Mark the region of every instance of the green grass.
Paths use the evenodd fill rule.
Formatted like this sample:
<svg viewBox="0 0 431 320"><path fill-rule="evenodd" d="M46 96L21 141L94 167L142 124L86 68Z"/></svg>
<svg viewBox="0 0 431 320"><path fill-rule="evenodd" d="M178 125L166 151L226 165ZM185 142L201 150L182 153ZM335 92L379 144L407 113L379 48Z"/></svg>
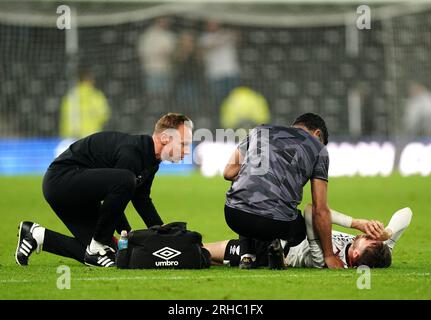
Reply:
<svg viewBox="0 0 431 320"><path fill-rule="evenodd" d="M431 222L429 207L429 193L431 189L431 179L419 177L404 178L395 175L387 178L344 178L330 179L329 202L334 209L358 217L379 219L386 223L394 211L405 206L410 206L414 214L411 226L403 236L395 249L392 268L372 271L370 290L359 290L356 285L358 275L355 270L328 270L294 269L275 271L262 269L247 271L224 267L213 267L208 270L140 270L95 269L86 267L72 260L45 253L31 256L30 266L24 268L16 265L13 256L15 250L17 227L20 220L35 221L55 231L69 233L44 200L41 191L41 177L0 177L0 235L0 299L201 299L431 299L431 248L428 238ZM157 177L153 186L152 198L165 221L187 221L190 229L202 232L205 241L210 242L235 237L225 224L223 210L225 192L230 185L220 178L206 179L197 174L190 177L175 177L163 176ZM71 290L57 290L57 268L62 264L71 268ZM126 213L134 229L145 228L143 223L130 205ZM310 200L309 188L305 187L303 205Z"/></svg>

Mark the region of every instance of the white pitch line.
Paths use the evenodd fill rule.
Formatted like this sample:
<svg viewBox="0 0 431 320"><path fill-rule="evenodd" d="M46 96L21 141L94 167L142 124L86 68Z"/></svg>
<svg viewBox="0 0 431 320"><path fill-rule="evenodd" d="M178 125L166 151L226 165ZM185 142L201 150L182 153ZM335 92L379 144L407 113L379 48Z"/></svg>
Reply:
<svg viewBox="0 0 431 320"><path fill-rule="evenodd" d="M145 276L123 277L109 277L75 278L71 278L72 281L117 281L140 280L195 280L218 279L240 279L263 278L300 278L298 277L307 278L316 277L316 276L324 278L335 277L355 277L357 274L327 274L322 277L322 275L318 273L297 275L299 274L294 274L278 273L280 274L266 275L239 275L219 276L221 275L213 276L196 276L198 277L190 276ZM4 280L0 280L0 283L25 283L48 282L54 281L51 279L39 279L35 280L21 279L8 279ZM407 276L430 277L431 273L408 273L401 276Z"/></svg>
<svg viewBox="0 0 431 320"><path fill-rule="evenodd" d="M134 280L180 280L219 279L245 278L269 278L282 277L286 278L286 275L279 274L281 275L244 275L222 276L196 276L198 277L190 276L145 276L123 277L103 277L81 278L71 278L72 281L111 281ZM0 283L21 283L44 282L48 282L52 280L50 279L24 280L13 279L8 279L4 280L0 280ZM289 277L298 277L298 275L289 275Z"/></svg>
<svg viewBox="0 0 431 320"><path fill-rule="evenodd" d="M212 279L220 279L243 278L269 278L282 277L283 275L235 275L231 276L200 276L196 277L190 276L174 276L170 277L154 276L146 276L126 277L122 277L114 278L108 277L104 277L102 281L106 281L129 280L197 280L201 279L203 280L211 278ZM78 278L77 281L95 281L100 279L92 278ZM291 277L297 277L297 275L288 275Z"/></svg>

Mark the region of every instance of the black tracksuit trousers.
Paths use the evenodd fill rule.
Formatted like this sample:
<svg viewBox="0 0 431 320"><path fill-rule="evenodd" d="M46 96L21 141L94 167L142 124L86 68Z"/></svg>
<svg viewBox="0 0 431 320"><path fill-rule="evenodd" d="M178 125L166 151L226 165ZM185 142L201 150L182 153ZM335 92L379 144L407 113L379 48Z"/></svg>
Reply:
<svg viewBox="0 0 431 320"><path fill-rule="evenodd" d="M256 254L256 240L263 242L268 241L268 243L276 239L281 239L287 241L285 252L291 247L297 246L299 244L306 238L306 230L304 218L299 211L297 218L291 221L281 221L275 220L233 208L225 205L225 220L230 228L239 235L240 255L241 256L247 253L252 254Z"/></svg>
<svg viewBox="0 0 431 320"><path fill-rule="evenodd" d="M93 238L97 241L107 245L112 245L112 239L115 229L118 233L122 230L130 231L130 226L124 214L128 202L132 199L135 188L135 175L130 171L125 169L105 168L98 169L82 168L72 165L67 166L60 165L50 167L43 178L43 193L46 200L60 219L75 237L71 237L46 229L43 247L44 251L71 258L83 262L86 248Z"/></svg>

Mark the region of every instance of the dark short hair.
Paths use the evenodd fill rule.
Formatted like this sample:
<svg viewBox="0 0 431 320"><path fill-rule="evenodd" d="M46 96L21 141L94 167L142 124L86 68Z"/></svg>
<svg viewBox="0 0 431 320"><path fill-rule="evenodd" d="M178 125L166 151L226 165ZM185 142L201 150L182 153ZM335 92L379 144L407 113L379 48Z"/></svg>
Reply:
<svg viewBox="0 0 431 320"><path fill-rule="evenodd" d="M292 125L301 124L303 125L310 130L315 130L320 129L321 133L322 131L322 136L323 144L326 145L328 144L328 138L329 136L325 121L324 121L322 117L317 114L313 113L305 113L296 118Z"/></svg>
<svg viewBox="0 0 431 320"><path fill-rule="evenodd" d="M176 113L168 113L160 118L157 122L155 126L154 131L156 133L160 133L168 129L176 129L181 125L183 124L193 129L193 124L190 118L182 114Z"/></svg>
<svg viewBox="0 0 431 320"><path fill-rule="evenodd" d="M371 268L388 268L391 264L392 260L392 256L389 248L386 244L381 241L376 241L368 246L360 256L356 262L355 261L355 266L365 265Z"/></svg>

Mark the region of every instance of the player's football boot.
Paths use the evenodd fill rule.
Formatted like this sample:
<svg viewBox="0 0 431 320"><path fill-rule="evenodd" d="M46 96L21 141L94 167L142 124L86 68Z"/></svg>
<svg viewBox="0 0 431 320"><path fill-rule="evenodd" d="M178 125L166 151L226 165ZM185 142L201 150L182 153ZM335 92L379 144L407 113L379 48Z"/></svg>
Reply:
<svg viewBox="0 0 431 320"><path fill-rule="evenodd" d="M38 254L41 248L39 248L36 241L32 235L34 228L40 226L37 224L32 222L24 221L20 223L18 230L18 242L15 255L15 259L17 264L23 266L27 266L30 255L36 250Z"/></svg>
<svg viewBox="0 0 431 320"><path fill-rule="evenodd" d="M284 252L283 248L279 239L274 239L268 247L268 263L269 269L286 269L286 267L284 261Z"/></svg>
<svg viewBox="0 0 431 320"><path fill-rule="evenodd" d="M251 257L244 257L240 260L239 267L241 269L253 269L257 268L256 263Z"/></svg>
<svg viewBox="0 0 431 320"><path fill-rule="evenodd" d="M106 267L114 267L116 266L115 261L115 250L109 247L110 246L105 246L105 248L100 250L99 252L94 254L95 253L90 252L89 247L87 247L84 258L84 263L89 266Z"/></svg>

